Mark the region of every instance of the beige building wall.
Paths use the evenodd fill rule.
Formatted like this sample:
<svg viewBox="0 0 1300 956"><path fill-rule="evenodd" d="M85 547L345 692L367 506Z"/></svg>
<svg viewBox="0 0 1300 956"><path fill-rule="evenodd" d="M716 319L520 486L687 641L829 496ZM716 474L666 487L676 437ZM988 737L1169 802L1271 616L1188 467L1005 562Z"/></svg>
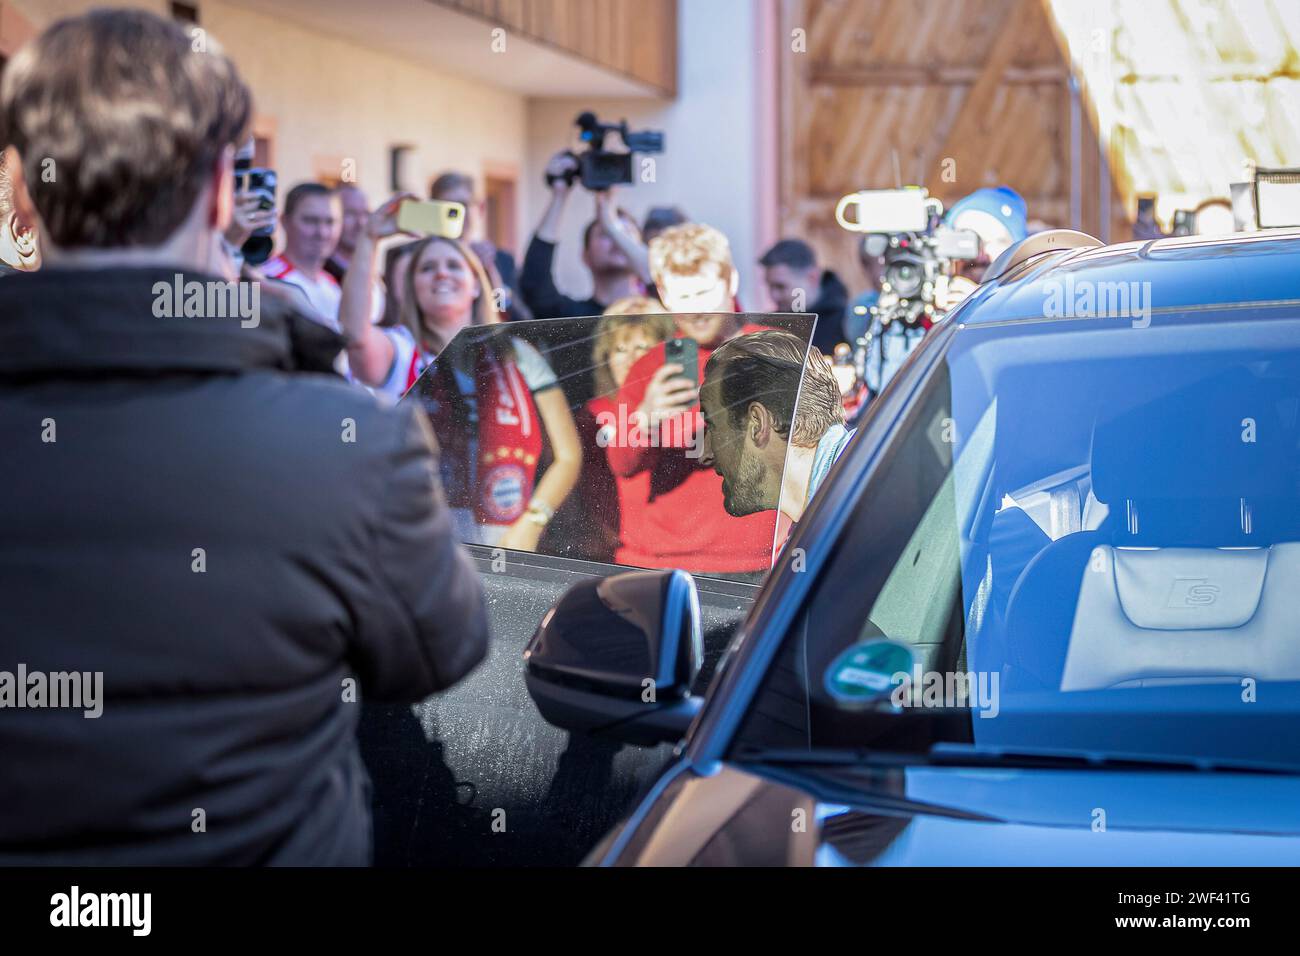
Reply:
<svg viewBox="0 0 1300 956"><path fill-rule="evenodd" d="M253 91L259 129L274 131L274 165L279 173L281 195L295 183L324 174L340 177L344 160L354 160L357 181L375 203L389 194L389 148L399 144L413 147L406 166L409 186L423 195L435 174L453 167L481 178L485 170L521 170L526 164L527 102L521 95L437 71L393 55L215 0L200 0L201 26L224 45ZM15 6L38 30L61 16L80 13L98 4L85 0L16 0ZM115 5L142 7L166 16L170 5L160 0L113 0ZM521 180L517 215L522 214L529 186Z"/></svg>

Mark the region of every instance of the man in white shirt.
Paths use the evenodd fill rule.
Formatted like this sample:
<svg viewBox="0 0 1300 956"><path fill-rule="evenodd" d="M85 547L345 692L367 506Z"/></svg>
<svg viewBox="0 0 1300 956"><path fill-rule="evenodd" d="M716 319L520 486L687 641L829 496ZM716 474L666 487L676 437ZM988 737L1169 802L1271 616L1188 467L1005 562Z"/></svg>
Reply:
<svg viewBox="0 0 1300 956"><path fill-rule="evenodd" d="M266 263L261 270L266 278L284 282L300 290L316 319L336 332L340 330L338 316L341 293L340 285L325 269L325 263L337 245L342 226L342 205L339 195L320 183L309 182L297 185L287 195L281 220L287 240L283 252Z"/></svg>

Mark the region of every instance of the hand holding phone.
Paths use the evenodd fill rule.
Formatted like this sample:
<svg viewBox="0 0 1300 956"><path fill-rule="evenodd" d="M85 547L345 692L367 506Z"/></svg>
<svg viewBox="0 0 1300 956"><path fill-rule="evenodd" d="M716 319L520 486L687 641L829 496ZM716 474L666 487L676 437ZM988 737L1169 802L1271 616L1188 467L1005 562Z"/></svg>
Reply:
<svg viewBox="0 0 1300 956"><path fill-rule="evenodd" d="M683 378L681 365L665 364L656 371L648 384L645 395L637 411L646 427L690 410L698 400L698 391L695 385Z"/></svg>
<svg viewBox="0 0 1300 956"><path fill-rule="evenodd" d="M688 380L693 387L700 382L698 359L698 343L694 338L685 337L681 338L670 339L665 342L665 363L680 366L682 377Z"/></svg>

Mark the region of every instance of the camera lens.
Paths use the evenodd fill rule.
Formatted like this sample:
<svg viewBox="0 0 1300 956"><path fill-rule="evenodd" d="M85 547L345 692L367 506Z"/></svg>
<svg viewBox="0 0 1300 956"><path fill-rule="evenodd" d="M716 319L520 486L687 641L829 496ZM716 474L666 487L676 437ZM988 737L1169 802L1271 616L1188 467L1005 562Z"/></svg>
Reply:
<svg viewBox="0 0 1300 956"><path fill-rule="evenodd" d="M923 279L922 270L913 263L905 261L899 261L891 264L887 270L885 278L889 283L892 290L901 298L912 298L920 292Z"/></svg>

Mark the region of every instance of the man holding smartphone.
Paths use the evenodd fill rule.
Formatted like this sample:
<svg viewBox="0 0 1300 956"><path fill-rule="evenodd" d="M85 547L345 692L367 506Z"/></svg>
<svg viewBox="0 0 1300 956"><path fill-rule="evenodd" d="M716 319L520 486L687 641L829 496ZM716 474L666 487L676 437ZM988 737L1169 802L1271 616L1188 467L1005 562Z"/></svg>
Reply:
<svg viewBox="0 0 1300 956"><path fill-rule="evenodd" d="M700 463L703 426L698 403L702 371L714 350L728 339L763 327L743 323L743 316L734 312L734 295L739 281L726 238L713 227L692 223L669 228L653 241L649 250L651 274L665 304L675 313L676 338L653 347L634 364L615 401L623 409L618 419L629 423L606 447L613 472L625 477L649 470L651 480L648 498L623 515L617 562L644 567L674 567L698 573L752 580L768 570L775 532L775 516L771 513L732 517L723 508L722 477Z"/></svg>

